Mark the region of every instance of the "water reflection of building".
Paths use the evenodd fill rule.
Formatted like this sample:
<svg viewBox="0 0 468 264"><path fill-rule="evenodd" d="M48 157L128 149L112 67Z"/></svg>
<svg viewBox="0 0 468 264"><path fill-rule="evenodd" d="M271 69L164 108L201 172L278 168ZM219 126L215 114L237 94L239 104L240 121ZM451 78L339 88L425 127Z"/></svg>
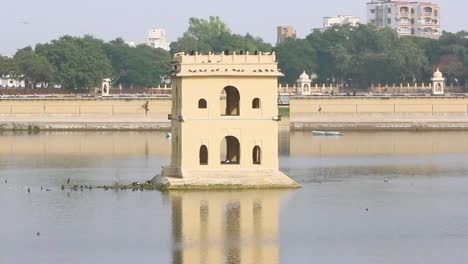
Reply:
<svg viewBox="0 0 468 264"><path fill-rule="evenodd" d="M231 192L171 192L172 212L173 247L173 263L181 264L186 263L265 263L272 264L280 262L278 234L279 230L279 207L280 199L288 191L253 191Z"/></svg>
<svg viewBox="0 0 468 264"><path fill-rule="evenodd" d="M25 132L14 133L6 132L1 134L0 141L0 155L74 155L97 156L156 156L169 157L171 152L170 145L170 140L167 140L164 132L70 132L40 133L36 135L31 135Z"/></svg>

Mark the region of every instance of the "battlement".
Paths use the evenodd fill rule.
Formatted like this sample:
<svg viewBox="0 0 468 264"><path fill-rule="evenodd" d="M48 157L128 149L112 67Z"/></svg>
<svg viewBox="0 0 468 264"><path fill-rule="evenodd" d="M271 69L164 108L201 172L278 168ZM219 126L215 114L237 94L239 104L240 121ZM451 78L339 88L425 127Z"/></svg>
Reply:
<svg viewBox="0 0 468 264"><path fill-rule="evenodd" d="M192 55L182 52L174 55L174 60L182 64L214 63L232 64L251 63L276 63L276 56L275 52L267 53L259 52L255 54L249 54L249 52L245 52L244 54L236 54L236 52L232 52L231 54L227 55L225 53L217 54L210 52L207 54L202 54L197 52Z"/></svg>
<svg viewBox="0 0 468 264"><path fill-rule="evenodd" d="M276 55L274 52L268 53L264 53L260 52L253 54L246 53L240 54L233 53L228 55L224 53L219 54L211 53L206 54L194 53L193 55L182 52L174 55L174 61L173 65L174 75L179 77L186 76L271 76L280 77L284 75L279 71L277 66Z"/></svg>

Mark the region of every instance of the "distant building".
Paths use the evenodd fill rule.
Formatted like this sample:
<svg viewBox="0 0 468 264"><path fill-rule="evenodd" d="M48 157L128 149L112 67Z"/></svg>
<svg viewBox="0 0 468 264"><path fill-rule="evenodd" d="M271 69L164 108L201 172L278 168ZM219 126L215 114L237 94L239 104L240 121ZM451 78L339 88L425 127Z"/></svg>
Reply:
<svg viewBox="0 0 468 264"><path fill-rule="evenodd" d="M304 71L296 82L296 89L297 87L296 93L299 95L310 95L311 93L312 81L308 74Z"/></svg>
<svg viewBox="0 0 468 264"><path fill-rule="evenodd" d="M6 88L4 89L13 88L24 88L26 87L25 82L24 80L21 80L17 78L12 77L8 75L3 75L5 76L0 76L0 88Z"/></svg>
<svg viewBox="0 0 468 264"><path fill-rule="evenodd" d="M160 48L168 51L170 49L166 36L166 31L165 29L157 28L153 28L148 31L147 45L153 48Z"/></svg>
<svg viewBox="0 0 468 264"><path fill-rule="evenodd" d="M403 1L381 0L373 0L367 4L367 9L368 23L376 25L378 27L389 27L395 30L399 36L414 36L437 39L441 36L440 21L440 8L438 4L427 2L411 2Z"/></svg>
<svg viewBox="0 0 468 264"><path fill-rule="evenodd" d="M277 29L277 44L279 44L285 41L286 39L291 38L295 39L297 36L296 30L291 26L278 26Z"/></svg>
<svg viewBox="0 0 468 264"><path fill-rule="evenodd" d="M444 78L442 73L440 71L438 67L437 70L433 75L432 82L432 94L435 95L444 95L445 83L446 79Z"/></svg>
<svg viewBox="0 0 468 264"><path fill-rule="evenodd" d="M125 43L130 47L135 48L138 44L132 41L128 42Z"/></svg>
<svg viewBox="0 0 468 264"><path fill-rule="evenodd" d="M324 17L323 20L323 29L327 29L332 27L336 25L349 25L353 27L357 27L360 22L360 18L354 16L344 15L337 15L339 16L328 17Z"/></svg>

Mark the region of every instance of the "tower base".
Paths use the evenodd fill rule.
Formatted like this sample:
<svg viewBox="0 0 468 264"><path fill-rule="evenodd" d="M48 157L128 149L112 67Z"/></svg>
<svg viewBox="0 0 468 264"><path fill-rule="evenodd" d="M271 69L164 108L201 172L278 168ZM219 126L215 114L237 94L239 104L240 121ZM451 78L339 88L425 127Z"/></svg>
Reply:
<svg viewBox="0 0 468 264"><path fill-rule="evenodd" d="M201 171L195 170L185 171L187 170L181 171L171 168L164 168L162 174L155 177L152 181L160 190L191 190L204 189L208 190L227 189L264 189L287 188L300 188L301 186L279 170L258 170L212 171Z"/></svg>

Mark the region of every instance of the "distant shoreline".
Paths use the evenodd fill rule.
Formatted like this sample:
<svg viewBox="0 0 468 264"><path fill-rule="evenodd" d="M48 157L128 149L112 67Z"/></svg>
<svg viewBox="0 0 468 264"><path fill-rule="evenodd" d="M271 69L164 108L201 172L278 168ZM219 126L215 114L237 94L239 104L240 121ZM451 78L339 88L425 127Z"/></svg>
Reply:
<svg viewBox="0 0 468 264"><path fill-rule="evenodd" d="M291 131L308 131L317 130L332 131L336 130L343 131L435 131L468 131L468 120L463 122L457 121L450 122L444 121L437 122L437 121L408 120L408 122L368 122L369 121L355 122L290 122L287 118L280 122L280 127L285 128L290 128ZM124 121L120 122L116 121L110 122L86 121L53 122L16 121L8 122L0 121L0 131L28 131L32 132L45 131L167 131L171 131L171 125L170 121L165 121L155 122L151 121L147 122L132 122Z"/></svg>
<svg viewBox="0 0 468 264"><path fill-rule="evenodd" d="M416 119L398 120L387 120L375 118L374 120L364 119L359 120L351 119L348 121L334 121L332 118L327 121L296 121L290 123L290 129L297 131L305 131L320 130L331 131L335 130L346 131L468 131L468 120L443 118L438 120L430 119L425 120L414 118Z"/></svg>

